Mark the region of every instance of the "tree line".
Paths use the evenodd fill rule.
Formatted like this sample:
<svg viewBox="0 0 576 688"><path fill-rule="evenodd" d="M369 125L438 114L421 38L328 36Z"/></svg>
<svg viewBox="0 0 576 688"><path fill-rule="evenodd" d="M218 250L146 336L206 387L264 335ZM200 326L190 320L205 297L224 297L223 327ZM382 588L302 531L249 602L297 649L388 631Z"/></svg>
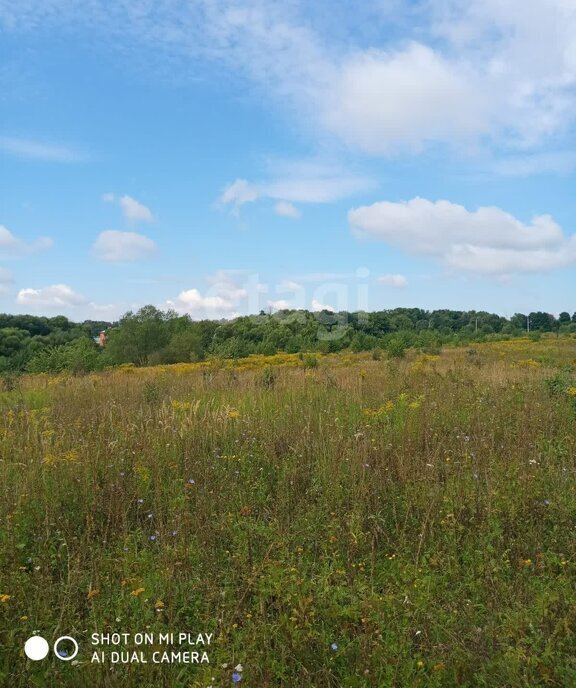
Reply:
<svg viewBox="0 0 576 688"><path fill-rule="evenodd" d="M47 317L0 314L0 371L58 372L64 370L83 372L129 363L137 366L199 361L207 357L240 358L255 354L271 355L280 352L296 353L305 352L329 353L349 349L356 351L383 350L400 357L407 347L419 347L430 350L451 343L466 343L491 338L513 337L528 333L535 338L545 332L567 333L576 332L576 313L563 312L557 317L544 312L516 313L510 319L483 311L426 310L417 308L402 308L373 312L345 312L289 310L239 317L232 320L193 320L189 317L148 305L135 312L129 311L117 322L96 321L72 322L63 316ZM100 330L106 330L108 337L106 348L99 347L96 340Z"/></svg>

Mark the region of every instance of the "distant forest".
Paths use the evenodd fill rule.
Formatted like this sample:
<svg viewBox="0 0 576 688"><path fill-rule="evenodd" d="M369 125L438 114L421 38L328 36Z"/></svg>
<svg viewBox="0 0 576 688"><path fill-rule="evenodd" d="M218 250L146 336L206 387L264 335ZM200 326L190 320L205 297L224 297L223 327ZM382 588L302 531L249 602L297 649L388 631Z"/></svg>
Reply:
<svg viewBox="0 0 576 688"><path fill-rule="evenodd" d="M386 352L392 356L402 356L409 346L430 350L446 345L526 335L537 338L543 333L576 333L576 313L562 312L558 318L545 312L519 313L509 318L482 311L426 310L415 308L403 308L374 312L311 312L304 310L285 310L219 321L209 320L194 321L187 315L181 316L172 311L164 312L152 306L146 306L135 312L128 312L116 323L88 320L77 324L63 316L49 317L0 314L0 373L21 372L57 372L68 370L79 373L127 363L139 366L199 361L207 357L240 358L254 354L271 355L280 352L332 353L342 350ZM106 330L108 339L105 348L98 345L98 333Z"/></svg>

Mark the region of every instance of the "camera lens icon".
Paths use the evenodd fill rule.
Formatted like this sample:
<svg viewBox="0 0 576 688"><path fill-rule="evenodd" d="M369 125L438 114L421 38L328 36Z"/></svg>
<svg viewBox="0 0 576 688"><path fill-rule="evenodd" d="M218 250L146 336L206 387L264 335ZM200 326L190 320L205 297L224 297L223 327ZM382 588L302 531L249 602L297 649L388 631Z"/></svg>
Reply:
<svg viewBox="0 0 576 688"><path fill-rule="evenodd" d="M54 642L53 649L55 656L62 661L71 661L77 656L79 649L77 641L70 636L61 636Z"/></svg>

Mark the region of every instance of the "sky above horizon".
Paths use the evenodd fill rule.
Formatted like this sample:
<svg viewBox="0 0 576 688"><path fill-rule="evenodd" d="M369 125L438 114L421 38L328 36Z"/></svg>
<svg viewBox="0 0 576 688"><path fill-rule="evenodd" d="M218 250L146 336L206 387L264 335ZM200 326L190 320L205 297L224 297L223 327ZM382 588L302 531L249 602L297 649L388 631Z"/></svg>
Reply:
<svg viewBox="0 0 576 688"><path fill-rule="evenodd" d="M0 312L111 320L149 303L200 318L217 318L284 308L368 310L408 307L486 310L508 316L518 311L576 311L574 268L576 264L576 2L570 0L399 0L316 0L154 0L0 0Z"/></svg>

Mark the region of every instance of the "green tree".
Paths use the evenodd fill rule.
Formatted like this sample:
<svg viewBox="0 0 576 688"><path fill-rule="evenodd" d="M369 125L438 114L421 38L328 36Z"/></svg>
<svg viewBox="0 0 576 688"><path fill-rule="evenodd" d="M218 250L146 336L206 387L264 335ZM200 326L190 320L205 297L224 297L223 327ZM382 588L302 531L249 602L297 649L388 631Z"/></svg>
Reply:
<svg viewBox="0 0 576 688"><path fill-rule="evenodd" d="M147 365L152 354L160 351L167 346L171 338L177 316L173 311L163 312L151 305L147 305L136 312L128 312L120 320L118 326L110 331L108 343L106 349L106 358L113 363L122 363L131 362L138 366Z"/></svg>
<svg viewBox="0 0 576 688"><path fill-rule="evenodd" d="M167 346L161 352L161 363L171 363L197 361L202 360L205 356L205 352L200 331L191 325L184 329L179 330L173 334Z"/></svg>

